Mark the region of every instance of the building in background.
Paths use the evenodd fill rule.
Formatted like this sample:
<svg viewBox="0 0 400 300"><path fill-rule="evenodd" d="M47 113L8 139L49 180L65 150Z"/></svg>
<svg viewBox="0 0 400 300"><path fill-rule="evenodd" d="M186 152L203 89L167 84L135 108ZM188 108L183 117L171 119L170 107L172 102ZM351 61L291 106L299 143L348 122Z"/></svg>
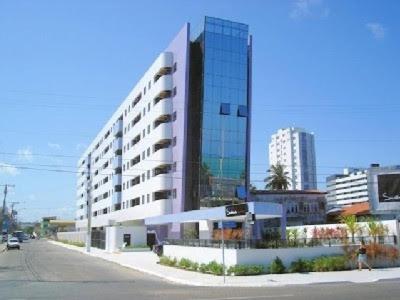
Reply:
<svg viewBox="0 0 400 300"><path fill-rule="evenodd" d="M283 207L286 211L286 218L287 226L309 225L318 224L324 224L326 221L326 201L325 197L326 193L324 192L313 190L280 190L278 191L262 190L251 191L251 200L257 202L278 203L283 205ZM265 222L271 222L270 220Z"/></svg>
<svg viewBox="0 0 400 300"><path fill-rule="evenodd" d="M373 215L380 219L391 219L400 217L400 166L392 166L382 167L378 164L371 164L370 168L345 168L343 174L337 174L329 176L326 180L327 186L327 192L328 216L332 221L338 216L352 214L360 217Z"/></svg>
<svg viewBox="0 0 400 300"><path fill-rule="evenodd" d="M247 25L211 17L205 17L198 31L191 31L191 24L186 24L165 50L160 54L88 147L78 162L76 228L80 231L86 230L88 213L92 214L91 221L93 244L105 247L105 239L113 240L117 246L122 243L122 236L134 244L144 244L150 233L160 239L182 237L182 224L175 223L151 227L143 226L145 218L244 201L246 197L249 172L249 151L251 92L251 39ZM87 212L89 201L91 205L91 212Z"/></svg>
<svg viewBox="0 0 400 300"><path fill-rule="evenodd" d="M314 139L314 134L306 132L304 129L291 127L290 128L280 129L276 133L271 136L271 141L269 145L269 162L270 166L280 164L284 166L289 178L291 179L290 190L317 190L316 161Z"/></svg>
<svg viewBox="0 0 400 300"><path fill-rule="evenodd" d="M40 226L40 235L42 236L46 236L50 235L54 233L54 228L50 225L50 221L52 220L56 220L58 218L54 216L50 216L52 217L43 217Z"/></svg>

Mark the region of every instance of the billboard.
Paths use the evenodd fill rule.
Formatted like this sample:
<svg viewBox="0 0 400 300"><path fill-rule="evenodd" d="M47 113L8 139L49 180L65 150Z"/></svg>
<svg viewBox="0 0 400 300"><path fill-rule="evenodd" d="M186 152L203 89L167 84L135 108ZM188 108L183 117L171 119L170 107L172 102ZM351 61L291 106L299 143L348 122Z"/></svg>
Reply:
<svg viewBox="0 0 400 300"><path fill-rule="evenodd" d="M395 202L400 202L400 173L396 173L398 174L381 174L377 176L378 186L378 199L380 203Z"/></svg>

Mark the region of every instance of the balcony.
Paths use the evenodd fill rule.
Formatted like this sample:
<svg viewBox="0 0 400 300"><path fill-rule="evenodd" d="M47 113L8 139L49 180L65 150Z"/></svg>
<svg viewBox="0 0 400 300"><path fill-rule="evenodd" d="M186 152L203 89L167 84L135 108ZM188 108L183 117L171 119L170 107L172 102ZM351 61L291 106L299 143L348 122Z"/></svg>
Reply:
<svg viewBox="0 0 400 300"><path fill-rule="evenodd" d="M161 174L157 176L156 176L151 179L151 185L153 189L160 190L168 190L172 189L173 185L173 179L171 174L167 174L163 175Z"/></svg>
<svg viewBox="0 0 400 300"><path fill-rule="evenodd" d="M122 193L120 192L114 192L112 196L112 203L113 205L118 204L120 204L122 199Z"/></svg>
<svg viewBox="0 0 400 300"><path fill-rule="evenodd" d="M164 114L160 116L154 121L153 127L154 129L158 127L161 124L172 122L171 121L172 118L170 114Z"/></svg>
<svg viewBox="0 0 400 300"><path fill-rule="evenodd" d="M152 160L155 161L163 163L172 163L172 150L168 145L167 147L165 146L169 143L158 146L161 144L156 144L154 147L155 152L154 152L152 156ZM171 141L169 140L163 140L166 141Z"/></svg>
<svg viewBox="0 0 400 300"><path fill-rule="evenodd" d="M166 175L171 171L171 164L169 164L163 163L165 164L160 164L160 165L153 169L153 176Z"/></svg>
<svg viewBox="0 0 400 300"><path fill-rule="evenodd" d="M152 132L152 140L158 141L161 140L168 139L172 139L172 123L168 122L170 123L163 123L158 125Z"/></svg>
<svg viewBox="0 0 400 300"><path fill-rule="evenodd" d="M113 149L114 153L121 151L122 151L123 142L122 141L122 137L117 137L113 142Z"/></svg>
<svg viewBox="0 0 400 300"><path fill-rule="evenodd" d="M113 126L113 130L114 136L120 136L122 134L123 128L123 124L122 119L118 119L114 124Z"/></svg>
<svg viewBox="0 0 400 300"><path fill-rule="evenodd" d="M122 156L120 155L116 156L113 159L113 167L114 171L116 169L122 168Z"/></svg>
<svg viewBox="0 0 400 300"><path fill-rule="evenodd" d="M172 98L168 97L170 98L164 98L157 102L157 103L154 107L154 115L152 115L153 118L157 118L161 115L165 114L169 114L171 115L173 111L173 102Z"/></svg>
<svg viewBox="0 0 400 300"><path fill-rule="evenodd" d="M114 174L112 177L112 182L113 186L118 186L122 185L122 175L120 174Z"/></svg>
<svg viewBox="0 0 400 300"><path fill-rule="evenodd" d="M171 190L164 190L160 191L154 192L153 198L154 196L154 201L164 200L172 198L171 197Z"/></svg>
<svg viewBox="0 0 400 300"><path fill-rule="evenodd" d="M171 97L173 85L172 79L172 75L163 75L154 85L154 89L155 93L154 100L154 105L156 105L162 99Z"/></svg>

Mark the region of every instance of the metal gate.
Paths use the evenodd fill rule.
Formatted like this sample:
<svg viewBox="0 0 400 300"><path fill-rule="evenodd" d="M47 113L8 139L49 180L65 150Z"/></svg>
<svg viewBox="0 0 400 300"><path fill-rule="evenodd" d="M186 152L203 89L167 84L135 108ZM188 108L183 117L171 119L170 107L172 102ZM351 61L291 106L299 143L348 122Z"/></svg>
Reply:
<svg viewBox="0 0 400 300"><path fill-rule="evenodd" d="M91 237L91 246L94 247L102 249L106 249L105 248L106 242L105 244L106 236L106 232L103 230L92 230Z"/></svg>

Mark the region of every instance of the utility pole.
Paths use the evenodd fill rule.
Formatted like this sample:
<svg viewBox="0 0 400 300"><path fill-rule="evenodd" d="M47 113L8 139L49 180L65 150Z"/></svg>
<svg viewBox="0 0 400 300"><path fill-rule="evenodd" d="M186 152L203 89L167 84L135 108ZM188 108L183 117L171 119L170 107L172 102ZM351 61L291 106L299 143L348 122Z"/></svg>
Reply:
<svg viewBox="0 0 400 300"><path fill-rule="evenodd" d="M91 187L91 178L90 171L87 175L87 183L86 187L87 199L87 226L86 245L86 252L88 252L89 253L91 249L91 222L92 210Z"/></svg>
<svg viewBox="0 0 400 300"><path fill-rule="evenodd" d="M1 230L2 235L3 233L4 227L6 220L5 213L6 199L9 187L15 187L15 185L7 184L3 185L0 185L0 186L4 186L4 194L2 210L2 217Z"/></svg>

